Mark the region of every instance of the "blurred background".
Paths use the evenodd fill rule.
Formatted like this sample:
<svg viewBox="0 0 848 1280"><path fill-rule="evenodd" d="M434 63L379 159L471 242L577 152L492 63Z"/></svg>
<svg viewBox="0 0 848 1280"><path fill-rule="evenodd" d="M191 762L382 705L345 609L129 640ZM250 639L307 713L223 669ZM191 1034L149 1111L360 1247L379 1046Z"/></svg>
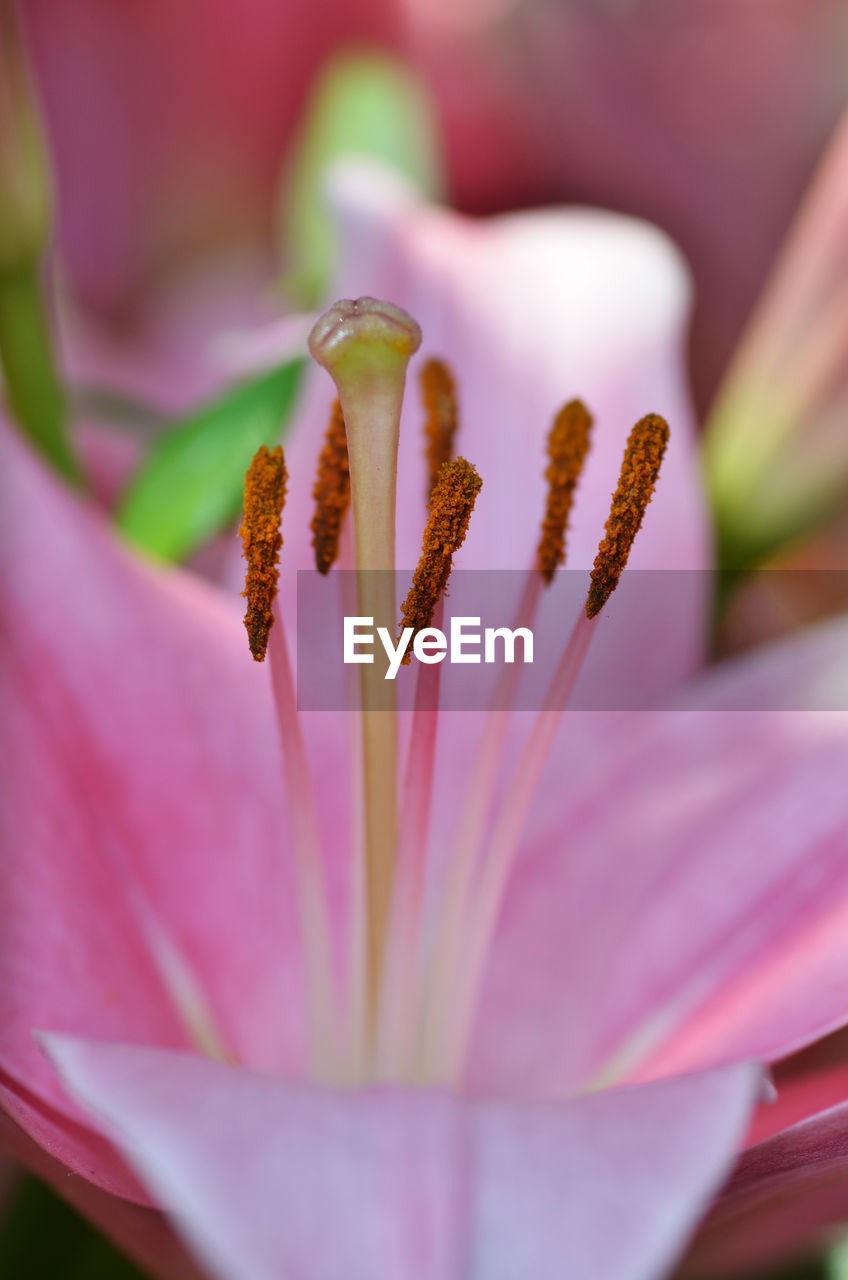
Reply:
<svg viewBox="0 0 848 1280"><path fill-rule="evenodd" d="M699 402L706 406L828 138L848 100L848 12L841 0L696 0L418 0L321 0L307 7L271 0L128 0L118 6L108 0L25 0L22 7L55 167L58 246L76 296L115 324L127 325L176 270L226 250L276 255L280 183L317 78L335 55L355 49L388 52L422 80L434 113L448 200L461 210L478 213L556 201L592 203L641 214L667 229L688 255L698 282L693 371Z"/></svg>
<svg viewBox="0 0 848 1280"><path fill-rule="evenodd" d="M647 217L666 230L684 251L694 274L696 303L689 353L693 393L706 433L716 433L710 471L725 567L844 568L848 546L848 443L828 453L828 485L813 482L800 514L784 519L766 510L756 543L744 544L738 513L758 490L758 474L740 495L723 487L724 455L765 413L761 381L734 361L782 248L822 173L837 189L848 158L829 148L848 102L848 6L844 0L444 0L76 0L21 0L17 31L10 0L1 0L0 216L40 237L32 253L48 264L58 323L58 362L71 371L79 429L114 430L112 462L99 477L105 500L114 501L151 439L217 387L200 350L210 314L250 321L318 303L332 250L317 205L321 174L330 158L349 150L377 155L410 176L425 193L472 215L558 202L598 205ZM0 1276L123 1277L137 1274L57 1199L7 1164L0 1178ZM845 605L840 582L785 573L739 590L719 632L719 646L732 649ZM29 170L21 160L21 66L31 68L31 92L41 118L48 197L34 214L26 199ZM840 422L848 377L843 327L826 387L795 408L783 440L815 421ZM791 1274L848 1277L844 1249L835 1248ZM841 281L848 222L836 217L832 253L814 269ZM0 275L19 249L14 235L0 233ZM810 247L801 235L792 251L803 266ZM778 288L775 307L793 305Z"/></svg>

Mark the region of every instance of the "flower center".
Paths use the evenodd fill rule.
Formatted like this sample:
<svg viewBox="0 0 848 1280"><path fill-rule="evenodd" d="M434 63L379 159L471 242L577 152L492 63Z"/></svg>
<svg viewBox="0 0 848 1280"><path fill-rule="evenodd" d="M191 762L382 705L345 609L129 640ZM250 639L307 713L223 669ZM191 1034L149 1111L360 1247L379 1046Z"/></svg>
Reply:
<svg viewBox="0 0 848 1280"><path fill-rule="evenodd" d="M631 431L603 539L592 571L586 606L575 623L522 756L499 802L496 781L520 671L515 663L503 666L469 777L426 947L423 922L428 836L439 720L440 664L420 666L399 806L396 688L377 661L360 666L359 775L361 779L361 859L353 855L349 929L358 951L347 997L346 1028L334 983L331 935L315 797L304 746L284 628L274 601L286 472L281 449L260 449L247 474L242 534L247 562L247 628L254 659L270 654L292 826L306 969L310 1071L319 1078L356 1083L371 1078L456 1082L461 1075L483 975L522 831L561 717L573 690L601 610L618 583L654 488L669 435L664 419L648 414ZM318 464L312 529L317 569L327 575L337 558L344 517L351 505L358 613L394 635L397 617L393 571L395 567L395 506L399 425L408 361L420 345L421 333L412 318L393 305L368 298L338 303L318 321L310 337L310 353L332 375L338 394ZM452 456L458 421L454 380L443 362L431 359L421 369L428 511L421 558L401 611L402 639L408 642L440 620L454 553L462 546L482 482L472 463ZM592 417L580 401L572 400L557 414L548 439L548 494L538 546L519 607L515 628L532 628L541 593L564 560L567 526L591 435Z"/></svg>

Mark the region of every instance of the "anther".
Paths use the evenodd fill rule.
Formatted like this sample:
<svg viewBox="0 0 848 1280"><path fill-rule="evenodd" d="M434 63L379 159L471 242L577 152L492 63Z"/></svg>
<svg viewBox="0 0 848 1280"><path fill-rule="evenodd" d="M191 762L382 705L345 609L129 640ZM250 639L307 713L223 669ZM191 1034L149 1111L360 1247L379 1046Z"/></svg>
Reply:
<svg viewBox="0 0 848 1280"><path fill-rule="evenodd" d="M594 564L585 610L589 620L598 614L616 587L626 564L635 537L642 523L646 509L652 497L669 438L669 427L660 415L651 414L642 418L632 429L626 447L618 484L613 496L610 513Z"/></svg>
<svg viewBox="0 0 848 1280"><path fill-rule="evenodd" d="M451 572L453 555L464 542L475 503L483 482L472 464L461 457L442 465L430 498L429 513L423 539L422 554L415 572L412 585L402 606L402 627L412 627L415 634L431 624L435 608L445 589Z"/></svg>
<svg viewBox="0 0 848 1280"><path fill-rule="evenodd" d="M593 420L582 401L576 399L568 402L557 414L547 439L547 452L549 463L544 476L548 483L548 495L537 553L537 567L546 583L551 584L556 570L565 559L565 537L576 488L589 447Z"/></svg>
<svg viewBox="0 0 848 1280"><path fill-rule="evenodd" d="M280 525L287 484L287 475L282 448L278 446L270 450L263 444L253 457L245 478L244 499L244 517L240 531L247 567L244 596L247 600L247 610L244 620L254 661L264 661L271 627L273 623L273 604L276 596L279 575L278 562L282 541Z"/></svg>
<svg viewBox="0 0 848 1280"><path fill-rule="evenodd" d="M334 402L329 424L319 458L317 478L313 490L315 509L311 525L317 570L325 576L337 559L341 526L350 503L350 473L345 423L339 399Z"/></svg>
<svg viewBox="0 0 848 1280"><path fill-rule="evenodd" d="M437 481L441 466L452 458L453 452L453 443L458 423L457 402L454 378L443 361L429 358L420 371L420 383L422 399L426 415L425 426L425 453L428 475L428 499Z"/></svg>

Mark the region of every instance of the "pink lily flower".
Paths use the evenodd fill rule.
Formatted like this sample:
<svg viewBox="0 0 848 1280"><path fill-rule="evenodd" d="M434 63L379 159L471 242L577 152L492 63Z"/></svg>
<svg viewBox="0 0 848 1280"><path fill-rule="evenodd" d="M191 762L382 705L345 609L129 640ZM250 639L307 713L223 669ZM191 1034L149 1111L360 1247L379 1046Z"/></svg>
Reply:
<svg viewBox="0 0 848 1280"><path fill-rule="evenodd" d="M674 424L666 463L630 562L636 567L687 571L671 612L645 611L626 583L603 612L577 688L590 703L604 690L620 706L636 684L668 709L641 713L575 712L563 718L539 779L489 931L462 915L441 992L442 1050L422 1064L405 1051L363 1058L357 966L347 962L360 918L350 741L344 717L294 710L279 659L269 672L251 663L233 598L184 572L148 565L118 544L100 514L66 492L5 428L0 436L6 503L0 551L6 773L0 1011L0 1084L6 1141L161 1277L193 1274L161 1215L165 1213L209 1276L234 1280L546 1275L652 1280L672 1268L741 1148L761 1077L753 1063L778 1060L845 1022L848 723L837 711L770 711L787 697L834 706L845 689L843 621L701 678L709 544L681 354L690 293L679 259L659 232L616 216L564 210L470 224L349 170L334 196L345 250L339 292L389 294L420 320L427 348L453 365L462 397L461 447L485 478L460 563L523 570L531 561L543 505L543 441L553 413L574 392L590 403L598 425L569 534L570 565L590 567L629 426L649 408ZM316 374L290 445L281 606L271 637L289 630L294 568L307 565L311 483L332 389ZM440 715L432 795L424 810L431 855L448 852L469 782L477 717ZM772 1205L777 1169L780 1195L810 1190L807 1128L795 1125L749 1151L729 1192ZM415 405L405 405L398 465L398 565L415 562L424 521L424 476ZM325 914L303 855L318 842L326 881ZM848 1129L842 1109L812 1122L828 1135ZM280 726L288 764L288 788L281 783Z"/></svg>

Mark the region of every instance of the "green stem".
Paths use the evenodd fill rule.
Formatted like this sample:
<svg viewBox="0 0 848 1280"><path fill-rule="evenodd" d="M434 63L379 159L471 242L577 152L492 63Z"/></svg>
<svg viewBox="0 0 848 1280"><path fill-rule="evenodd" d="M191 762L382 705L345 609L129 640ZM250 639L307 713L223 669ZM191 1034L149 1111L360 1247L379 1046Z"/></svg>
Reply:
<svg viewBox="0 0 848 1280"><path fill-rule="evenodd" d="M34 262L0 273L0 355L8 407L24 433L65 478L77 484L82 482L81 472L69 441L67 404L55 361L52 339L42 292L38 265Z"/></svg>

